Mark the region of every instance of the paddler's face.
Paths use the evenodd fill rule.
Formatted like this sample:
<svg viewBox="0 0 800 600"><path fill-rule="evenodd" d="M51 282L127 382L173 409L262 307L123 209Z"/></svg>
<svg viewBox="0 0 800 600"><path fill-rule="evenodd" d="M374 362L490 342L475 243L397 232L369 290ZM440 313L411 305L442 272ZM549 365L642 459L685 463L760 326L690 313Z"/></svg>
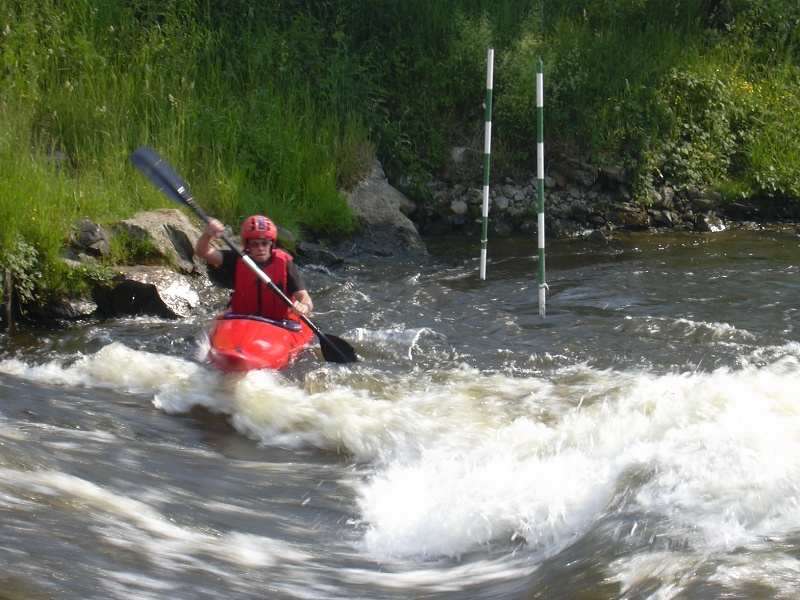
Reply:
<svg viewBox="0 0 800 600"><path fill-rule="evenodd" d="M252 239L248 241L248 252L255 262L265 262L271 255L272 241L264 239Z"/></svg>

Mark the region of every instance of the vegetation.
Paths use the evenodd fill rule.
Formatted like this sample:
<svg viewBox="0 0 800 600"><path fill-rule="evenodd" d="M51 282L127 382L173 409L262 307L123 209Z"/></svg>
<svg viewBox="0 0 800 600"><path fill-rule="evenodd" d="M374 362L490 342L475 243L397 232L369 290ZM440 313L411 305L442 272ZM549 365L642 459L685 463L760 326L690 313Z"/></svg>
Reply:
<svg viewBox="0 0 800 600"><path fill-rule="evenodd" d="M140 210L163 206L166 200L129 165L128 154L141 143L156 147L183 174L208 212L233 225L254 212L265 213L296 234L331 237L352 231L354 223L339 190L355 183L377 155L391 180L411 182L410 195L441 169L454 145L481 146L487 47L495 47L493 138L493 175L535 167L535 63L541 56L545 72L545 136L549 155L624 166L634 176L632 192L642 198L649 187L661 184L717 188L727 199L759 197L794 203L800 194L800 152L796 145L800 111L800 5L794 0L560 0L269 0L0 0L0 266L22 298L39 301L85 288L105 278L101 269L72 269L60 260L76 219L84 216L105 225Z"/></svg>

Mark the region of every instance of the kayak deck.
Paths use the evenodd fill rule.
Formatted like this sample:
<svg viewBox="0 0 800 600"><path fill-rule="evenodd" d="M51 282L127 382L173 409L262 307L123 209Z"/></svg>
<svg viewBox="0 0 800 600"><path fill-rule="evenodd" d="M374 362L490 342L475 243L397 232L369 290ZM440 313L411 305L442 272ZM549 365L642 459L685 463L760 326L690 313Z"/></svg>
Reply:
<svg viewBox="0 0 800 600"><path fill-rule="evenodd" d="M277 321L256 316L234 314L226 312L216 316L209 331L210 348L207 356L212 365L225 372L242 372L261 369L278 369L288 364L313 338L313 332L305 324L293 320Z"/></svg>

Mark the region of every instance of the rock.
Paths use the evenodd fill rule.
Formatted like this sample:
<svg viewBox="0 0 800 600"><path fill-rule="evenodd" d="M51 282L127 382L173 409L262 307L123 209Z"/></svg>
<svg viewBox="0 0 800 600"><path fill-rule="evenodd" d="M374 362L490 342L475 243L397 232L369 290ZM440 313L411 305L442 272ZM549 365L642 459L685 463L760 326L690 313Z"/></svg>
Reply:
<svg viewBox="0 0 800 600"><path fill-rule="evenodd" d="M493 207L502 210L507 210L512 204L508 197L500 195L496 197L493 202Z"/></svg>
<svg viewBox="0 0 800 600"><path fill-rule="evenodd" d="M552 237L561 238L573 238L578 237L583 234L584 228L579 224L571 220L559 219L554 219L546 228L546 233Z"/></svg>
<svg viewBox="0 0 800 600"><path fill-rule="evenodd" d="M589 223L590 223L596 227L603 227L606 223L605 218L600 214L593 214L588 218Z"/></svg>
<svg viewBox="0 0 800 600"><path fill-rule="evenodd" d="M337 246L336 251L348 254L371 254L381 256L391 256L409 254L426 254L427 250L413 223L404 212L413 213L417 206L398 190L390 185L380 165L377 160L366 178L349 193L347 200L348 205L360 222L361 228L354 238Z"/></svg>
<svg viewBox="0 0 800 600"><path fill-rule="evenodd" d="M482 190L475 188L469 188L466 193L466 197L468 202L473 205L482 205L483 194Z"/></svg>
<svg viewBox="0 0 800 600"><path fill-rule="evenodd" d="M97 309L97 304L90 298L70 298L59 302L51 301L41 306L33 304L25 305L22 309L22 315L27 319L40 323L45 323L56 326L60 326L93 318Z"/></svg>
<svg viewBox="0 0 800 600"><path fill-rule="evenodd" d="M94 256L107 256L110 252L110 237L107 231L98 224L88 219L78 219L75 224L75 227L71 241L72 245L76 247L81 251Z"/></svg>
<svg viewBox="0 0 800 600"><path fill-rule="evenodd" d="M131 218L119 222L116 227L125 231L133 237L148 240L164 259L168 261L181 272L190 273L203 270L203 267L194 261L194 247L201 233L182 212L176 209L158 209L156 210L137 213Z"/></svg>
<svg viewBox="0 0 800 600"><path fill-rule="evenodd" d="M711 210L714 208L715 204L711 199L699 197L695 198L690 197L691 203L694 210L702 212Z"/></svg>
<svg viewBox="0 0 800 600"><path fill-rule="evenodd" d="M276 224L276 227L279 239L279 242L283 240L289 242L292 246L296 246L299 243L296 237L291 231L287 230ZM236 238L237 243L241 243L240 240L240 235L237 235Z"/></svg>
<svg viewBox="0 0 800 600"><path fill-rule="evenodd" d="M661 210L649 209L648 213L651 219L653 225L671 228L675 226L675 219L673 213L668 210Z"/></svg>
<svg viewBox="0 0 800 600"><path fill-rule="evenodd" d="M687 199L691 201L699 200L704 198L702 193L698 190L693 188L689 188L684 190L684 194Z"/></svg>
<svg viewBox="0 0 800 600"><path fill-rule="evenodd" d="M561 171L556 169L553 169L549 172L557 187L564 188L567 183L567 177Z"/></svg>
<svg viewBox="0 0 800 600"><path fill-rule="evenodd" d="M586 240L593 243L608 243L609 241L608 237L600 230L593 230L587 237L586 235Z"/></svg>
<svg viewBox="0 0 800 600"><path fill-rule="evenodd" d="M317 265L321 265L328 268L340 266L344 263L342 257L322 246L310 242L302 241L297 247L298 254L295 258L297 263L307 263Z"/></svg>
<svg viewBox="0 0 800 600"><path fill-rule="evenodd" d="M661 189L662 207L666 209L671 209L676 206L676 195L675 191L672 187L666 186Z"/></svg>
<svg viewBox="0 0 800 600"><path fill-rule="evenodd" d="M572 203L571 208L571 214L579 220L583 221L590 212L590 208L583 200L577 200Z"/></svg>
<svg viewBox="0 0 800 600"><path fill-rule="evenodd" d="M469 147L454 147L451 152L450 159L443 167L442 177L447 181L451 183L458 184L468 183L476 178L476 173L480 173L482 169L483 157L482 151Z"/></svg>
<svg viewBox="0 0 800 600"><path fill-rule="evenodd" d="M160 266L132 266L119 268L116 280L111 287L98 287L94 289L90 298L73 298L49 302L43 306L29 305L22 308L23 316L32 321L57 327L73 322L141 315L147 314L172 319L189 317L197 314L201 306L201 294L214 304L222 304L225 300L213 292L209 293L210 283L204 278L191 277L176 272L173 268Z"/></svg>
<svg viewBox="0 0 800 600"><path fill-rule="evenodd" d="M620 203L609 209L608 221L616 228L625 228L635 230L643 230L649 228L649 216L640 207L627 203Z"/></svg>
<svg viewBox="0 0 800 600"><path fill-rule="evenodd" d="M627 177L626 168L619 166L605 166L600 169L600 172L608 181L620 184L626 183Z"/></svg>
<svg viewBox="0 0 800 600"><path fill-rule="evenodd" d="M736 202L738 203L732 203L726 206L726 214L735 219L740 220L752 220L758 216L759 214L758 208L751 204L745 204Z"/></svg>
<svg viewBox="0 0 800 600"><path fill-rule="evenodd" d="M570 180L584 187L590 187L597 181L598 175L598 168L580 161L570 160L572 161L567 161L567 165L565 169Z"/></svg>
<svg viewBox="0 0 800 600"><path fill-rule="evenodd" d="M496 220L498 221L490 221L490 228L494 236L503 238L510 237L512 233L511 228L505 221Z"/></svg>
<svg viewBox="0 0 800 600"><path fill-rule="evenodd" d="M451 203L450 207L454 215L463 216L467 214L468 208L467 203L462 200L455 200Z"/></svg>
<svg viewBox="0 0 800 600"><path fill-rule="evenodd" d="M55 170L60 170L66 167L70 168L74 168L75 164L71 157L64 152L59 150L55 150L47 153L45 156L45 162L57 169Z"/></svg>
<svg viewBox="0 0 800 600"><path fill-rule="evenodd" d="M456 147L451 150L451 159L454 163L458 164L462 164L466 162L470 149L469 147Z"/></svg>
<svg viewBox="0 0 800 600"><path fill-rule="evenodd" d="M719 232L726 229L724 222L716 215L712 213L708 213L697 216L694 222L694 229L698 232Z"/></svg>
<svg viewBox="0 0 800 600"><path fill-rule="evenodd" d="M200 304L200 292L206 285L198 278L190 278L167 267L133 266L120 268L118 282L111 288L97 288L92 295L97 307L96 313L98 317L109 318L147 314L171 319L188 317L195 313Z"/></svg>

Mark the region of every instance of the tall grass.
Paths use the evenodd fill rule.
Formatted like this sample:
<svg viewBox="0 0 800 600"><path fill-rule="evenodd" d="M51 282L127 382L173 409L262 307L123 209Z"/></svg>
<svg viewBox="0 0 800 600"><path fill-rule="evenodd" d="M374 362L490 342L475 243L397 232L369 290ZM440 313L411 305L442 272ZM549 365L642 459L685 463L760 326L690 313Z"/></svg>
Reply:
<svg viewBox="0 0 800 600"><path fill-rule="evenodd" d="M73 167L65 157L52 149L31 151L31 145L26 143L28 130L25 113L16 111L7 106L0 109L0 122L4 125L0 140L0 232L0 270L11 274L18 296L25 301L44 301L78 291L87 292L92 284L107 280L111 276L101 268L89 266L73 268L62 260L64 250L73 234L73 223L79 217L86 215L110 215L109 206L116 208L113 199L121 196L121 185L110 185L100 177L86 176L77 185L71 172ZM129 214L113 210L116 215Z"/></svg>
<svg viewBox="0 0 800 600"><path fill-rule="evenodd" d="M413 181L408 194L425 194L425 182L445 166L454 145L481 145L487 48L495 47L494 147L502 152L492 171L496 179L519 169L531 171L535 145L535 64L541 55L545 71L545 136L549 155L624 166L633 174L632 191L643 198L648 188L661 183L682 187L717 187L730 198L765 196L784 201L800 197L800 157L794 145L798 131L800 63L800 6L795 0L680 0L560 0L339 0L253 2L249 0L0 0L0 242L0 265L29 264L35 251L38 292L64 291L64 264L59 260L76 217L88 217L105 224L166 202L128 163L129 152L143 143L157 148L183 174L206 211L235 226L247 214L265 213L296 234L324 236L346 235L355 225L339 190L358 181L377 155L392 181Z"/></svg>
<svg viewBox="0 0 800 600"><path fill-rule="evenodd" d="M0 215L4 253L0 266L20 263L12 248L31 248L36 257L33 295L42 299L68 291L61 258L76 217L89 217L106 224L137 211L163 205L166 200L130 167L128 155L138 144L151 144L164 154L189 181L198 199L209 212L235 225L247 214L265 213L290 230L342 235L356 225L339 191L341 181L355 181L358 175L346 169L367 169L372 159L368 156L357 162L336 154L356 150L371 153L361 118L353 106L342 102L341 75L334 72L325 79L304 80L291 54L302 47L288 48L285 36L306 37L304 51L317 49L327 33L294 25L290 32L277 33L268 22L221 17L214 3L198 4L189 0L93 3L85 0L0 2L0 129L3 133L1 175L4 199ZM322 82L329 88L324 94L311 89ZM346 68L343 59L330 62L336 69Z"/></svg>

